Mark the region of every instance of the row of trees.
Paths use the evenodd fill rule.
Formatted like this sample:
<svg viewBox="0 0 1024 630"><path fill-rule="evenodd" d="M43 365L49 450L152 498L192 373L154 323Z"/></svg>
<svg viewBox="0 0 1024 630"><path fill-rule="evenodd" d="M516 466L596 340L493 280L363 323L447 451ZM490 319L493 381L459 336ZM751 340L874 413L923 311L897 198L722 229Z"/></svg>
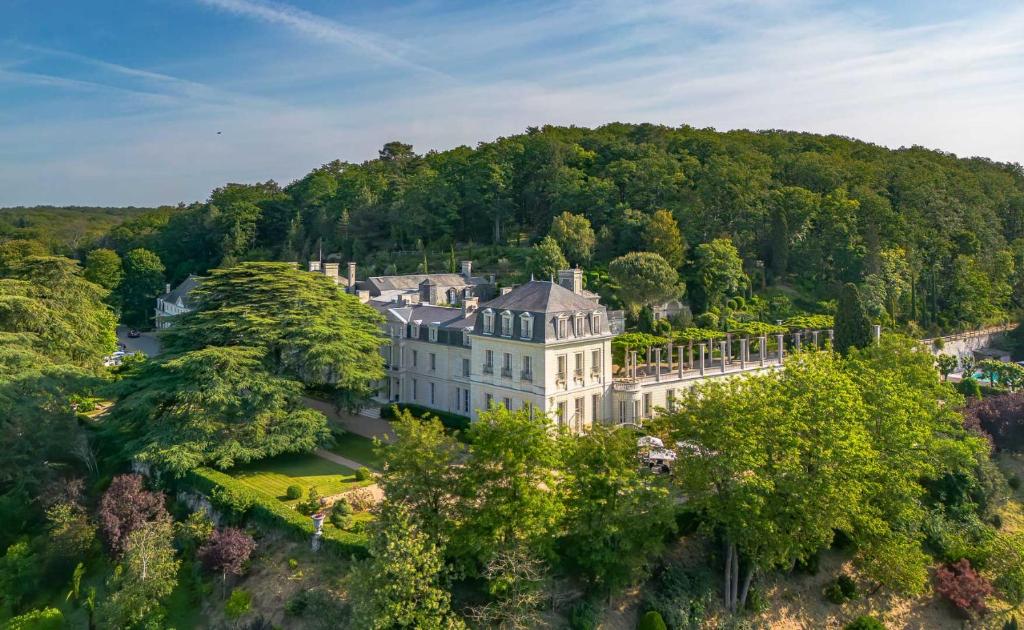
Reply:
<svg viewBox="0 0 1024 630"><path fill-rule="evenodd" d="M839 534L852 542L860 570L879 584L910 595L925 590L933 555L950 562L966 557L937 534L936 527L966 527L992 506L973 490L991 483L986 441L964 430L957 392L938 378L930 357L909 338L888 335L879 343L841 355L828 350L793 355L782 370L753 377L703 383L674 401L674 407L659 417L653 428L667 442L687 445L670 478L649 474L637 466L635 433L598 426L582 436L557 435L545 419L499 408L483 413L462 442L446 434L438 421L402 415L395 423L396 441L382 448L387 465L380 481L386 495L374 527L371 557L352 577L354 613L361 627L462 627L464 619L507 627L530 627L549 595L541 591L555 572L579 577L593 594L610 595L637 581L657 559L675 529L678 510L694 515L711 539L722 541L722 590L728 611L743 610L756 574L808 562ZM452 583L484 584L484 600L452 598Z"/></svg>

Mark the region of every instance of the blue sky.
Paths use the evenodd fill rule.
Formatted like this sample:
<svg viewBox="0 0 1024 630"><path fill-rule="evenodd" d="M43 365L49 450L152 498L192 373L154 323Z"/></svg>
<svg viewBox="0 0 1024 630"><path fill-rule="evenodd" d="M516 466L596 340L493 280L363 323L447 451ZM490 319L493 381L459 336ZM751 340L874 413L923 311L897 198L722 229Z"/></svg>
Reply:
<svg viewBox="0 0 1024 630"><path fill-rule="evenodd" d="M564 2L332 2L325 0L0 0L0 205L53 204L145 205L200 200L222 183L274 179L285 184L333 158L362 162L388 140L404 140L422 151L475 143L547 123L592 125L622 121L753 129L782 128L849 135L893 147L912 144L1024 163L1024 5L1020 2L813 2L802 0L571 0Z"/></svg>

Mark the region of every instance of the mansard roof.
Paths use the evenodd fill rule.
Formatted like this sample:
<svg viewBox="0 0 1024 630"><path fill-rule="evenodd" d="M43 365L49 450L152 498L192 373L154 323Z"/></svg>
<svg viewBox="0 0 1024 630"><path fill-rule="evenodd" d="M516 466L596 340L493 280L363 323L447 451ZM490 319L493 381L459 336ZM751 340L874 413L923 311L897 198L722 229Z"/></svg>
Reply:
<svg viewBox="0 0 1024 630"><path fill-rule="evenodd" d="M507 293L481 305L481 309L507 310L521 312L544 313L563 313L583 311L588 312L603 309L597 301L578 294L554 282L534 280L518 286Z"/></svg>
<svg viewBox="0 0 1024 630"><path fill-rule="evenodd" d="M487 279L480 277L466 277L456 273L445 273L441 274L413 274L386 276L372 276L367 279L371 289L378 294L388 291L413 291L426 281L428 285L433 284L446 287L460 287L473 286L487 283Z"/></svg>

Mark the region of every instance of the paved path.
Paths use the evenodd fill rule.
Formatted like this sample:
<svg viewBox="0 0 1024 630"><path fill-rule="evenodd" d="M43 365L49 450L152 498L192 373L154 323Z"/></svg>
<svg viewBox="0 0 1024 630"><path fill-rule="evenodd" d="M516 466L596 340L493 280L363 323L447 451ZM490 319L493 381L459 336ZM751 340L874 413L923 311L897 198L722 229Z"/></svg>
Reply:
<svg viewBox="0 0 1024 630"><path fill-rule="evenodd" d="M354 470L364 467L370 468L364 464L360 463L321 448L317 448L314 452L317 456L329 461L333 462Z"/></svg>
<svg viewBox="0 0 1024 630"><path fill-rule="evenodd" d="M332 422L355 434L370 438L379 437L383 441L390 441L395 435L388 421L380 418L370 418L337 411L332 403L309 397L304 397L303 402L309 407L321 412Z"/></svg>
<svg viewBox="0 0 1024 630"><path fill-rule="evenodd" d="M148 357L156 356L160 354L161 350L160 344L155 332L147 332L141 333L140 337L134 338L127 337L128 329L123 326L118 326L116 331L117 339L120 344L124 344L127 352L132 353L140 351Z"/></svg>

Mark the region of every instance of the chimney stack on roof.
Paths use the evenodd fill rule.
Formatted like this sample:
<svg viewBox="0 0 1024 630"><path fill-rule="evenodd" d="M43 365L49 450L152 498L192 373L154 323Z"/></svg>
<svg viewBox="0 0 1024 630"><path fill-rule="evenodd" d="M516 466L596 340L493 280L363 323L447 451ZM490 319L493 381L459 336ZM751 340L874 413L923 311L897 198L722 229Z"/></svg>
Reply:
<svg viewBox="0 0 1024 630"><path fill-rule="evenodd" d="M348 262L347 266L347 270L348 286L351 292L355 292L356 278L356 262Z"/></svg>
<svg viewBox="0 0 1024 630"><path fill-rule="evenodd" d="M573 269L558 270L558 284L571 291L576 294L582 294L583 290L583 273L581 268L577 267Z"/></svg>
<svg viewBox="0 0 1024 630"><path fill-rule="evenodd" d="M460 262L461 268L461 274L464 278L468 280L472 277L472 260L464 260Z"/></svg>
<svg viewBox="0 0 1024 630"><path fill-rule="evenodd" d="M169 294L171 291L171 284L169 283L165 283L165 294Z"/></svg>
<svg viewBox="0 0 1024 630"><path fill-rule="evenodd" d="M321 271L321 261L317 260L311 260L308 264L310 272L317 272Z"/></svg>
<svg viewBox="0 0 1024 630"><path fill-rule="evenodd" d="M324 262L322 265L322 271L324 275L332 279L336 282L339 276L339 266L340 266L338 262Z"/></svg>
<svg viewBox="0 0 1024 630"><path fill-rule="evenodd" d="M479 298L472 296L467 296L463 298L462 312L464 319L477 310L479 302Z"/></svg>
<svg viewBox="0 0 1024 630"><path fill-rule="evenodd" d="M501 287L499 291L499 295L503 296L511 292L512 291L512 287L507 286L505 287Z"/></svg>

